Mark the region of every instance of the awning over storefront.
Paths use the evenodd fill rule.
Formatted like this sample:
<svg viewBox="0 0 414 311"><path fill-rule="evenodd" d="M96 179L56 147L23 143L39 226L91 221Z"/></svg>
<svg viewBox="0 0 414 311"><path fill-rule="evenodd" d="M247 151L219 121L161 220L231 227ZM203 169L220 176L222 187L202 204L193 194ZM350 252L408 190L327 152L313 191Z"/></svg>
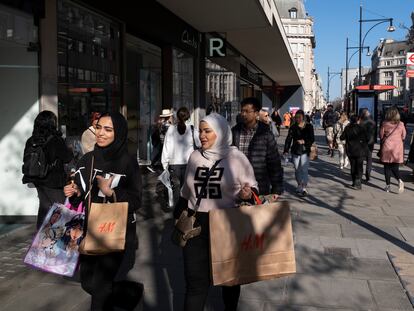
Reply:
<svg viewBox="0 0 414 311"><path fill-rule="evenodd" d="M397 86L389 85L375 85L369 84L371 85L364 85L356 86L355 89L359 91L378 91L378 93L380 93L395 89L396 87Z"/></svg>
<svg viewBox="0 0 414 311"><path fill-rule="evenodd" d="M292 59L288 41L276 8L273 1L261 0L207 0L157 0L165 7L201 32L215 32L223 35L228 42L279 85L286 86L301 86L301 81Z"/></svg>

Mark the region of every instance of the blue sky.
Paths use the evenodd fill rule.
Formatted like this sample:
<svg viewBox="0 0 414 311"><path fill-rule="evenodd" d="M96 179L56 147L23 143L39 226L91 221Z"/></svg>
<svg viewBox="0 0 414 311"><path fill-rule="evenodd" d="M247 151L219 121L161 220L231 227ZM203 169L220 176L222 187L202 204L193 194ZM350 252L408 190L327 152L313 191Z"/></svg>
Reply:
<svg viewBox="0 0 414 311"><path fill-rule="evenodd" d="M366 36L365 45L369 45L371 50L375 48L381 38L391 38L395 40L404 40L407 30L400 28L399 24L403 24L407 27L411 27L411 12L414 11L414 0L305 0L305 6L307 11L314 19L314 29L316 38L315 61L317 71L322 77L325 95L327 88L327 77L328 65L331 71L339 71L345 67L345 56L346 36L349 40L350 46L358 46L359 34L359 7L361 2L363 6L363 19L394 18L395 32L389 33L386 30L388 24L386 23L377 26ZM331 79L330 94L330 98L333 99L340 96L340 77L338 76ZM350 67L358 67L358 52L352 59L350 63ZM370 66L370 58L363 53L362 66ZM369 28L376 23L363 23L363 36ZM357 50L349 50L350 55Z"/></svg>

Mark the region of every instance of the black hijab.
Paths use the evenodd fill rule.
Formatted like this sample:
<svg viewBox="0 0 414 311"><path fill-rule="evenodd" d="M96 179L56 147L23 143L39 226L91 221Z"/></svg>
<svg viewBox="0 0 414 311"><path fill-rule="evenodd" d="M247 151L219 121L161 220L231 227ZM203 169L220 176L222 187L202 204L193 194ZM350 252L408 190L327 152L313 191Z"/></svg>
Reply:
<svg viewBox="0 0 414 311"><path fill-rule="evenodd" d="M112 161L120 158L124 155L128 155L127 148L127 138L128 130L127 121L121 113L117 112L103 114L99 119L98 124L101 117L110 117L112 120L114 131L114 141L109 145L105 147L100 147L96 144L93 152L96 159L106 161Z"/></svg>

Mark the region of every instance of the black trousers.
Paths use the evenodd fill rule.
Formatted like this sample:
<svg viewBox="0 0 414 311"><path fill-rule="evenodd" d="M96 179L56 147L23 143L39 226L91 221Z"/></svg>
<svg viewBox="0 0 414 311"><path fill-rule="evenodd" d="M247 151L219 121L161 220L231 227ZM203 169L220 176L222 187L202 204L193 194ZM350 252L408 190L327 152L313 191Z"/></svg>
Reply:
<svg viewBox="0 0 414 311"><path fill-rule="evenodd" d="M363 158L361 157L349 157L349 159L351 167L351 175L353 183L353 184L358 183L360 182L362 177L363 171Z"/></svg>
<svg viewBox="0 0 414 311"><path fill-rule="evenodd" d="M369 178L371 174L372 168L372 155L374 147L373 145L368 145L367 155L365 161L366 159L366 171L365 175Z"/></svg>
<svg viewBox="0 0 414 311"><path fill-rule="evenodd" d="M180 190L184 183L185 174L187 165L185 164L183 165L170 165L169 167L171 174L174 174L179 181L180 185Z"/></svg>
<svg viewBox="0 0 414 311"><path fill-rule="evenodd" d="M183 250L184 266L186 285L186 289L184 311L203 311L208 294L209 288L211 284L210 269L209 232L209 226L208 213L198 212L196 217L203 230L200 235L189 240ZM225 311L236 311L240 293L240 286L233 286L229 287L222 287L222 296L225 307Z"/></svg>
<svg viewBox="0 0 414 311"><path fill-rule="evenodd" d="M48 212L50 207L55 203L64 203L65 197L62 189L57 189L51 188L44 186L36 186L37 192L38 192L39 204L37 219L37 229L39 229L43 222Z"/></svg>
<svg viewBox="0 0 414 311"><path fill-rule="evenodd" d="M400 174L399 168L400 164L398 163L384 163L384 168L386 184L389 185L391 184L391 174L395 175L394 176L397 180L398 181L401 179Z"/></svg>
<svg viewBox="0 0 414 311"><path fill-rule="evenodd" d="M95 256L81 255L80 260L80 269L81 285L84 290L92 296L91 304L91 311L106 311L113 310L115 304L113 295L114 289L114 280L122 263L124 252L119 253L114 253L103 255Z"/></svg>

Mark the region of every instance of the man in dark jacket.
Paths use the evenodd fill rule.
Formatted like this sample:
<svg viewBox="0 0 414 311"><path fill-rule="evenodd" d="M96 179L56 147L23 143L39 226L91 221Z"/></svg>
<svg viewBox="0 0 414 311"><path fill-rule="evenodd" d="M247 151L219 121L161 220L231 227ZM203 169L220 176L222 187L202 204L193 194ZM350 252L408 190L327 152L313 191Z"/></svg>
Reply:
<svg viewBox="0 0 414 311"><path fill-rule="evenodd" d="M256 179L258 183L260 194L273 194L275 200L283 191L283 170L281 165L281 161L275 138L268 125L258 121L259 112L261 108L261 104L257 98L251 97L244 99L241 103L241 122L236 125L232 130L233 136L233 145L239 148L248 158L253 167Z"/></svg>
<svg viewBox="0 0 414 311"><path fill-rule="evenodd" d="M328 105L326 111L323 116L323 127L325 131L327 141L329 149L327 153L331 155L332 158L334 155L334 134L333 130L334 126L337 121L337 113L333 110L333 106L332 105Z"/></svg>
<svg viewBox="0 0 414 311"><path fill-rule="evenodd" d="M366 172L365 174L367 183L370 179L370 175L372 170L372 154L376 140L376 124L374 120L372 118L368 109L363 109L360 114L359 121L361 126L364 128L367 135L367 144L368 146L367 155L365 159L366 161Z"/></svg>

